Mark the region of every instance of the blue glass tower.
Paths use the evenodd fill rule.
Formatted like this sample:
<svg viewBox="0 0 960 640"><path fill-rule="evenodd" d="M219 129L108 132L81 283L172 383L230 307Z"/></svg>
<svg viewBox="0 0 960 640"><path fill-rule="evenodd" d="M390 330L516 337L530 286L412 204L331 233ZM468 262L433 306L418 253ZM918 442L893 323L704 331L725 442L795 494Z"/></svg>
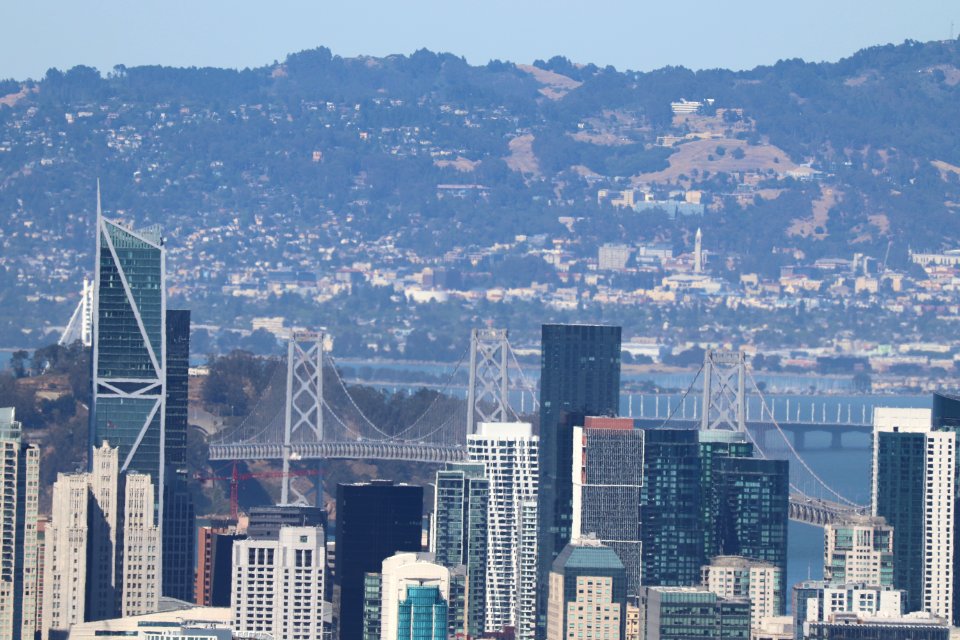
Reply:
<svg viewBox="0 0 960 640"><path fill-rule="evenodd" d="M410 586L407 590L407 598L399 603L398 612L398 627L397 640L445 640L447 636L447 617L448 609L446 601L442 597L438 586Z"/></svg>

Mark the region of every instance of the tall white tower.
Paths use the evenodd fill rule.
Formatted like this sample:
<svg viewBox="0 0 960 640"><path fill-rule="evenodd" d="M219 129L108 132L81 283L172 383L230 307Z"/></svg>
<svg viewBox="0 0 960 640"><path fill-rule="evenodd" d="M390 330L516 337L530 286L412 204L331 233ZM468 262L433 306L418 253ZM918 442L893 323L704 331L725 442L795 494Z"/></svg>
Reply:
<svg viewBox="0 0 960 640"><path fill-rule="evenodd" d="M694 260L694 269L695 273L702 273L703 263L702 240L702 233L700 228L698 228L695 237Z"/></svg>

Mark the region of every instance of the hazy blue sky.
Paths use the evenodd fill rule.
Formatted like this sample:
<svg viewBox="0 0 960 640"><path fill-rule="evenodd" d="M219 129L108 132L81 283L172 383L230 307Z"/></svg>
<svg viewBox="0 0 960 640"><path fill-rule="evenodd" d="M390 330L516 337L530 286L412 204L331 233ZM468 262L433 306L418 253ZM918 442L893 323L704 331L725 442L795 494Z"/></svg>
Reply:
<svg viewBox="0 0 960 640"><path fill-rule="evenodd" d="M88 0L0 0L0 77L41 77L49 67L67 68L83 63L106 71L120 63L243 67L257 66L283 59L287 53L323 45L340 55L409 53L421 47L463 55L474 65L496 58L525 63L559 54L578 61L648 71L671 63L695 68L716 67L747 68L794 56L812 60L835 60L868 45L948 38L954 20L960 29L960 4L955 0L806 0L797 3L774 0L723 0L651 1L488 0L468 3L457 0L279 0L257 2L246 0Z"/></svg>

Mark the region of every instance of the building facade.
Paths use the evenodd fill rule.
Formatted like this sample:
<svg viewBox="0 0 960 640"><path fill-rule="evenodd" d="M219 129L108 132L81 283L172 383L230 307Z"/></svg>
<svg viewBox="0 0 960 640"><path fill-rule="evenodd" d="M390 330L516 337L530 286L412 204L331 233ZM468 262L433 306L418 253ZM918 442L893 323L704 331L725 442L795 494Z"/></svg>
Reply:
<svg viewBox="0 0 960 640"><path fill-rule="evenodd" d="M121 568L121 591L120 616L133 616L156 612L159 607L159 598L161 589L160 560L161 541L159 528L156 524L154 507L155 501L155 490L149 475L138 473L126 474L123 484L122 557L116 562Z"/></svg>
<svg viewBox="0 0 960 640"><path fill-rule="evenodd" d="M409 585L406 589L403 600L398 603L397 620L397 633L394 637L398 640L447 640L447 603L438 587L434 585Z"/></svg>
<svg viewBox="0 0 960 640"><path fill-rule="evenodd" d="M565 640L569 638L602 638L610 640L623 640L626 632L627 580L625 567L615 552L594 538L584 537L575 540L567 545L555 561L551 571L548 589L547 640Z"/></svg>
<svg viewBox="0 0 960 640"><path fill-rule="evenodd" d="M606 418L586 417L584 427L574 427L572 478L573 490L572 531L575 538L590 534L615 551L626 569L628 597L638 597L641 580L640 508L643 473L644 432L635 428L631 418Z"/></svg>
<svg viewBox="0 0 960 640"><path fill-rule="evenodd" d="M273 637L291 640L314 640L323 636L325 561L324 532L322 527L283 527L276 539L248 539L236 541L233 546L233 584L231 602L233 629L237 634L268 634Z"/></svg>
<svg viewBox="0 0 960 640"><path fill-rule="evenodd" d="M951 620L953 615L955 511L956 435L951 431L932 431L930 410L876 408L874 415L873 514L884 518L894 530L893 548L894 552L893 585L906 592L908 611L925 611Z"/></svg>
<svg viewBox="0 0 960 640"><path fill-rule="evenodd" d="M436 562L449 568L462 565L466 567L467 581L467 631L472 636L479 636L484 630L486 609L485 602L487 567L488 510L490 483L485 474L485 468L482 464L460 463L450 463L436 473L436 478L431 543Z"/></svg>
<svg viewBox="0 0 960 640"><path fill-rule="evenodd" d="M540 421L541 471L538 503L539 533L538 551L539 583L545 585L554 560L570 539L572 523L572 485L569 472L572 464L572 430L586 416L614 416L619 410L621 328L612 326L580 325L543 325L541 333ZM545 630L546 594L541 593L538 609L538 629Z"/></svg>
<svg viewBox="0 0 960 640"><path fill-rule="evenodd" d="M232 549L234 542L247 536L237 534L236 529L228 527L203 526L198 529L198 558L196 572L195 600L198 605L209 607L230 607L232 573Z"/></svg>
<svg viewBox="0 0 960 640"><path fill-rule="evenodd" d="M793 585L792 610L795 634L798 639L804 637L804 624L816 622L830 622L837 614L852 614L862 616L875 616L896 617L903 614L907 594L901 590L891 588L861 584L831 584L824 581L806 581Z"/></svg>
<svg viewBox="0 0 960 640"><path fill-rule="evenodd" d="M640 600L641 620L644 640L685 640L723 638L750 639L750 602L745 598L724 598L711 591L696 587L651 587L643 587Z"/></svg>
<svg viewBox="0 0 960 640"><path fill-rule="evenodd" d="M824 526L824 579L828 582L839 584L852 583L861 583L879 586L893 586L894 564L894 529L881 517L861 516L852 516L836 523L830 523Z"/></svg>
<svg viewBox="0 0 960 640"><path fill-rule="evenodd" d="M0 408L0 562L0 639L16 640L32 638L37 627L39 578L38 553L38 516L40 447L25 443L22 438L22 425L16 421L14 408Z"/></svg>
<svg viewBox="0 0 960 640"><path fill-rule="evenodd" d="M339 603L339 637L344 640L362 637L363 627L364 573L380 573L382 561L400 551L417 551L421 550L422 530L423 489L419 486L396 484L389 480L374 480L367 483L339 484L337 488L337 530L334 601Z"/></svg>
<svg viewBox="0 0 960 640"><path fill-rule="evenodd" d="M784 583L781 568L771 563L734 556L719 556L711 559L710 563L702 568L702 587L724 598L748 599L750 603L752 629L760 628L762 619L783 615L784 596L781 591Z"/></svg>
<svg viewBox="0 0 960 640"><path fill-rule="evenodd" d="M521 504L537 500L539 469L539 439L533 435L531 425L526 423L479 423L476 434L468 434L467 449L469 461L483 465L489 485L487 566L485 604L485 632L496 632L516 625L516 611L518 602L520 542L525 537L520 528Z"/></svg>
<svg viewBox="0 0 960 640"><path fill-rule="evenodd" d="M380 640L394 640L398 638L421 638L425 640L446 639L448 626L448 606L451 596L451 573L449 569L435 562L430 554L414 553L397 553L383 561L380 577ZM435 593L436 597L428 597L428 591L416 592L418 588L430 589L429 594Z"/></svg>

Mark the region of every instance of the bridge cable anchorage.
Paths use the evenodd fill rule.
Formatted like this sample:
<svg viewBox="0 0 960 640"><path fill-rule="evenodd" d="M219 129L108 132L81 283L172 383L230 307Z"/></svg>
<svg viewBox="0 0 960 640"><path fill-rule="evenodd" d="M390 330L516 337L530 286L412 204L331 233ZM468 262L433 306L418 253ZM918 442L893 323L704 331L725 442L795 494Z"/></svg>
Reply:
<svg viewBox="0 0 960 640"><path fill-rule="evenodd" d="M531 393L534 411L539 411L539 400L537 396L535 387L524 374L523 369L516 356L511 343L507 339L507 344L511 358L518 371L522 383L521 392L525 389Z"/></svg>
<svg viewBox="0 0 960 640"><path fill-rule="evenodd" d="M761 421L764 409L769 415L772 423L783 439L789 450L800 463L803 468L810 474L817 483L831 494L837 498L840 502L856 508L864 508L860 505L847 498L829 486L819 475L814 472L802 457L801 457L783 431L772 412L768 407L765 396L759 388L751 371L748 373L750 380L761 400Z"/></svg>
<svg viewBox="0 0 960 640"><path fill-rule="evenodd" d="M453 369L447 378L443 383L430 404L416 420L408 427L397 433L394 437L399 439L419 425L419 424L438 403L441 399L447 397L446 391L450 389L454 380L469 352L468 346L461 354Z"/></svg>
<svg viewBox="0 0 960 640"><path fill-rule="evenodd" d="M679 402L675 405L670 413L660 425L658 428L662 428L666 426L670 420L671 421L683 403L685 399L693 389L696 382L703 371L704 365L701 366L690 384L681 397Z"/></svg>

